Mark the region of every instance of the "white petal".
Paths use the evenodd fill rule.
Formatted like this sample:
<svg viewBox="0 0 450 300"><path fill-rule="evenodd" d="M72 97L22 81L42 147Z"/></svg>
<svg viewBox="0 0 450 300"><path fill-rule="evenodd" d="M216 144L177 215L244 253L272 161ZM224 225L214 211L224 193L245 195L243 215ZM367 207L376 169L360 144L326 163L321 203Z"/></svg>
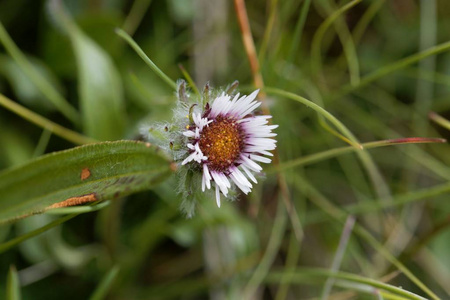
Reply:
<svg viewBox="0 0 450 300"><path fill-rule="evenodd" d="M245 165L240 165L240 166L244 171L249 178L250 178L256 185L257 181L253 174L248 169Z"/></svg>
<svg viewBox="0 0 450 300"><path fill-rule="evenodd" d="M195 152L191 154L184 160L183 159L182 165L184 165L193 160L196 154L195 153Z"/></svg>
<svg viewBox="0 0 450 300"><path fill-rule="evenodd" d="M217 186L221 189L219 190L225 195L223 196L227 196L228 192L228 187L230 186L229 181L225 178L226 181L222 180L225 179L220 175L224 175L215 171L213 171L211 172L212 178L213 178L216 185Z"/></svg>
<svg viewBox="0 0 450 300"><path fill-rule="evenodd" d="M203 164L203 177L202 182L204 181L207 188L208 189L210 189L211 186L210 185L211 176L209 172L209 170L206 164Z"/></svg>
<svg viewBox="0 0 450 300"><path fill-rule="evenodd" d="M270 163L271 161L271 159L264 157L252 154L250 155L250 159L264 163Z"/></svg>
<svg viewBox="0 0 450 300"><path fill-rule="evenodd" d="M246 154L241 154L240 158L241 158L243 164L247 167L256 172L260 172L262 169L263 168L256 163L247 157L246 158Z"/></svg>
<svg viewBox="0 0 450 300"><path fill-rule="evenodd" d="M216 194L215 192L216 198L216 202L218 207L220 208L221 203L220 202L220 194L219 189L217 183L216 185Z"/></svg>
<svg viewBox="0 0 450 300"><path fill-rule="evenodd" d="M195 135L195 133L194 132L189 130L190 131L184 131L183 134L184 135L188 137L194 137Z"/></svg>

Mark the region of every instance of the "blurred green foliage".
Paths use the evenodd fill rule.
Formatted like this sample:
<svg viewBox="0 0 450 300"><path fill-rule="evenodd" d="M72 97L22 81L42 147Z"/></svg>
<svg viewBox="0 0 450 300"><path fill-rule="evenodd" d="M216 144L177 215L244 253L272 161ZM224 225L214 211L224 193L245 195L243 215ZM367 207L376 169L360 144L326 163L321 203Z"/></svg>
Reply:
<svg viewBox="0 0 450 300"><path fill-rule="evenodd" d="M281 163L288 167L281 172L302 227L303 235L301 241L294 234L292 219L287 217L276 169L272 169L249 196L216 208L214 199L200 203L196 217L187 220L180 212L175 179L171 179L149 191L116 200L101 211L78 215L63 224L0 254L0 299L18 288L17 277L23 299L100 299L107 295L109 299L243 299L309 299L325 293L325 283L332 275L304 269L308 267L331 269L337 249L344 252L339 269L361 277L355 278L340 274L331 291L332 299L376 299L383 289L361 279L371 278L429 298L391 258L395 258L440 298L449 298L450 250L450 160L448 144L426 145L397 145L289 167L296 159L348 145L334 135L314 111L286 97L269 92L266 101L277 125L278 147ZM0 46L0 93L52 121L95 140L139 139L139 125L171 119L174 93L113 30L120 27L128 32L154 62L172 79L183 77L178 65L182 64L201 89L208 80L213 87L223 87L239 79L242 93L253 90L252 76L232 1L71 0L51 1L1 0L0 21L28 63L23 64L12 55L3 42ZM265 85L300 95L316 103L338 118L360 142L417 136L450 138L450 132L427 119L432 110L450 119L450 54L445 43L450 41L450 2L445 0L357 0L349 10L338 13L349 1L320 0L248 1L246 5ZM23 164L42 154L72 148L74 144L24 120L7 109L0 108L0 169ZM0 242L5 242L59 220L57 216L39 215L0 227ZM347 244L339 246L345 220L351 212L357 219ZM398 61L418 54L441 44L443 49L431 53L391 71ZM320 37L320 29L330 16L336 16ZM386 300L393 294L381 293Z"/></svg>

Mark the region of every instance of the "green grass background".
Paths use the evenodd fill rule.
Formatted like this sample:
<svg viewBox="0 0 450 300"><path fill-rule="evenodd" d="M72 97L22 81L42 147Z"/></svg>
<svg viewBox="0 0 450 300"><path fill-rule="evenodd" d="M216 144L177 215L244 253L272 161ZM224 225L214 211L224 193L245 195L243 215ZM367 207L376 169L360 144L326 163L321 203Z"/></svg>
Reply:
<svg viewBox="0 0 450 300"><path fill-rule="evenodd" d="M98 211L77 216L0 254L0 297L14 297L14 291L19 289L23 299L104 299L320 299L391 299L448 298L450 294L450 148L448 144L398 145L338 155L310 162L300 159L349 144L333 134L333 126L320 114L279 91L289 92L312 101L336 117L360 143L406 137L450 137L449 130L430 121L428 114L433 111L448 119L450 115L450 30L450 2L443 0L354 1L316 0L248 0L246 5L267 94L265 100L278 127L276 131L281 167L265 166L267 173L248 197L241 195L237 202L226 202L218 209L213 198L200 202L195 217L188 219L179 211L180 198L172 188L177 185L174 177L151 190L113 201L111 205ZM252 75L246 54L233 1L119 0L64 1L64 8L56 1L1 0L0 20L18 49L11 52L4 34L0 46L0 93L49 120L86 136L73 140L64 133L58 135L33 124L7 109L0 108L0 169L22 164L44 154L67 149L88 141L86 137L98 140L137 139L140 124L170 120L176 99L173 89L158 77L113 29L121 28L128 32L155 64L173 80L184 77L178 65L183 65L200 89L208 82L219 89L239 79L241 92L248 93L254 89ZM6 242L62 217L45 214L0 226L0 242ZM413 293L408 295L379 284L387 283ZM288 217L286 199L294 206L296 212ZM349 216L354 217L355 225L344 225ZM8 270L14 264L17 272Z"/></svg>

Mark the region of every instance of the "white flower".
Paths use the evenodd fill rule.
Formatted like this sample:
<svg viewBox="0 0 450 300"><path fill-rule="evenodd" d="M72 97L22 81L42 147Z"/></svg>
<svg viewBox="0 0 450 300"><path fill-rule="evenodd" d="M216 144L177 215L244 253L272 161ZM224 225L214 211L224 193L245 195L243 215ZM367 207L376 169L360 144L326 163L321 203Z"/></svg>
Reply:
<svg viewBox="0 0 450 300"><path fill-rule="evenodd" d="M217 204L220 208L220 193L227 197L231 184L234 184L247 195L251 191L252 185L249 179L254 183L258 183L252 172L259 173L262 169L258 163L270 163L271 159L264 156L273 156L269 151L276 149L276 140L271 138L277 135L271 131L279 125L268 125L268 120L272 116L252 116L253 111L260 106L261 102L255 100L259 90L255 90L251 95L239 97L238 93L233 99L225 93L214 99L211 105L207 104L202 113L192 113L191 117L192 123L183 134L187 139L188 156L184 158L181 164L197 164L202 174L202 191L214 187Z"/></svg>

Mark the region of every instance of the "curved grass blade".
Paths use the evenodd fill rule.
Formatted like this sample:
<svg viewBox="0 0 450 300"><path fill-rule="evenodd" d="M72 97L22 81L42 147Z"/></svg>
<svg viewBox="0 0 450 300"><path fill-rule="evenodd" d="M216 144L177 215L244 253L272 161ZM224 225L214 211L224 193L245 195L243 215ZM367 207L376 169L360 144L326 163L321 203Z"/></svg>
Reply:
<svg viewBox="0 0 450 300"><path fill-rule="evenodd" d="M376 290L380 290L388 292L403 299L416 300L425 300L425 298L396 286L384 283L380 281L368 278L358 275L341 271L333 272L327 270L315 268L304 268L294 271L287 271L283 272L277 271L273 272L267 276L266 281L271 282L278 282L286 272L290 272L293 274L289 278L292 282L297 283L310 282L316 278L334 278L368 286L373 288Z"/></svg>
<svg viewBox="0 0 450 300"><path fill-rule="evenodd" d="M322 152L319 152L288 161L285 162L277 166L275 166L266 170L266 173L269 174L273 172L280 172L295 167L302 166L332 158L341 155L357 151L353 146L346 146L327 150ZM412 137L407 138L392 139L384 140L364 143L360 144L367 150L369 149L396 145L416 144L435 143L446 143L447 141L441 138L430 138Z"/></svg>
<svg viewBox="0 0 450 300"><path fill-rule="evenodd" d="M43 156L22 166L7 170L0 173L0 223L43 212L49 209L71 206L91 202L113 199L147 189L167 178L173 168L169 159L156 148L147 143L131 141L116 141L87 145Z"/></svg>
<svg viewBox="0 0 450 300"><path fill-rule="evenodd" d="M338 99L359 89L381 78L399 70L405 68L410 65L418 62L430 56L445 52L450 50L450 41L445 42L420 52L416 53L392 63L386 66L380 68L372 72L361 78L359 84L354 86L348 85L343 86L339 92L333 93L333 95L329 95L330 99Z"/></svg>
<svg viewBox="0 0 450 300"><path fill-rule="evenodd" d="M97 140L84 136L76 132L62 126L49 120L17 103L0 93L0 105L28 121L42 128L43 128L60 137L75 144L81 145L84 144L97 142Z"/></svg>
<svg viewBox="0 0 450 300"><path fill-rule="evenodd" d="M62 97L62 96L44 77L43 78L26 57L14 43L9 35L0 21L0 42L29 78L36 86L53 104L60 112L75 124L79 124L79 115L76 109L70 105L68 101Z"/></svg>
<svg viewBox="0 0 450 300"><path fill-rule="evenodd" d="M356 139L354 135L350 132L351 131L335 117L323 108L315 103L300 96L290 92L271 87L265 87L263 90L269 94L277 95L288 98L301 103L314 110L321 116L322 116L335 126L348 140L351 145L357 149L362 150L363 148Z"/></svg>
<svg viewBox="0 0 450 300"><path fill-rule="evenodd" d="M312 58L311 59L311 67L315 74L319 74L320 78L322 73L321 50L321 43L325 34L327 30L336 20L340 16L348 10L357 4L361 2L361 0L355 0L348 3L330 15L320 26L313 37L311 49ZM358 63L350 57L348 59L349 63L349 67L351 74L351 76L360 78L353 73L358 73ZM350 54L354 54L353 52L354 46L352 41Z"/></svg>
<svg viewBox="0 0 450 300"><path fill-rule="evenodd" d="M136 52L144 61L155 73L157 75L164 81L172 88L177 91L177 84L164 73L156 65L145 53L139 46L126 32L119 28L117 28L115 32L119 36L127 42Z"/></svg>
<svg viewBox="0 0 450 300"><path fill-rule="evenodd" d="M91 300L100 300L105 299L106 296L119 272L119 267L116 265L110 270L102 280L99 285L94 292L90 299Z"/></svg>
<svg viewBox="0 0 450 300"><path fill-rule="evenodd" d="M40 234L57 226L79 215L77 212L76 214L72 214L59 218L44 226L38 228L34 230L3 243L0 244L0 254L21 243Z"/></svg>

